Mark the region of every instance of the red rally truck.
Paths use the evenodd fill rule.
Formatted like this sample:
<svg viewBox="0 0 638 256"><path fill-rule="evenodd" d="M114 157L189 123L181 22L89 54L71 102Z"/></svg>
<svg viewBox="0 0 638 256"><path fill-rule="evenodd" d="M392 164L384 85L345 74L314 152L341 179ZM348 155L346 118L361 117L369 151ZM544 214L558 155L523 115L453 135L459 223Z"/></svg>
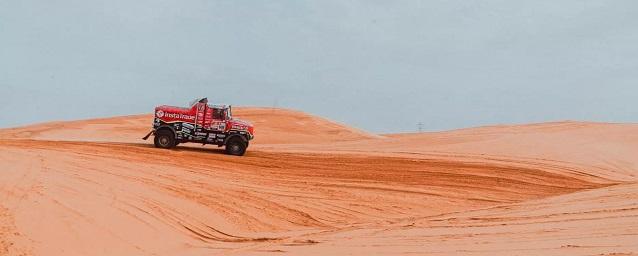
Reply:
<svg viewBox="0 0 638 256"><path fill-rule="evenodd" d="M207 98L197 99L190 104L190 108L185 108L170 106L159 106L155 108L155 114L152 131L142 139L146 140L152 135L154 135L154 147L170 149L181 143L192 142L206 144L214 144L220 147L225 146L225 150L227 154L240 156L244 155L248 146L250 141L254 138L254 128L251 123L232 117L232 107L224 105L209 105Z"/></svg>

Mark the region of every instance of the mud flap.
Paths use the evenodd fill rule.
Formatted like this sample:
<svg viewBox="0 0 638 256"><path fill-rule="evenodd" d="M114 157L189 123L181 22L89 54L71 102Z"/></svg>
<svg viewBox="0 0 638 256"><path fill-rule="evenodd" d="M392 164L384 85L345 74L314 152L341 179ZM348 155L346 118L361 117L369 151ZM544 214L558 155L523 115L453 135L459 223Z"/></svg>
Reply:
<svg viewBox="0 0 638 256"><path fill-rule="evenodd" d="M152 133L153 135L154 131L150 131L146 136L141 139L146 140L151 136Z"/></svg>

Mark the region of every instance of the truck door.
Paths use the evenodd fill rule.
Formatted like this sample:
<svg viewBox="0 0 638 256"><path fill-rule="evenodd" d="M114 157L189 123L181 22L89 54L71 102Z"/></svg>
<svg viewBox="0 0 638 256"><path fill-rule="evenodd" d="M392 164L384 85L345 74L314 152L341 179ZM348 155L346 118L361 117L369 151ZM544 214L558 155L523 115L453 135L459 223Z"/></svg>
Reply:
<svg viewBox="0 0 638 256"><path fill-rule="evenodd" d="M211 130L218 131L224 131L226 126L225 127L225 123L223 115L223 109L217 108L213 108L212 111L212 117Z"/></svg>

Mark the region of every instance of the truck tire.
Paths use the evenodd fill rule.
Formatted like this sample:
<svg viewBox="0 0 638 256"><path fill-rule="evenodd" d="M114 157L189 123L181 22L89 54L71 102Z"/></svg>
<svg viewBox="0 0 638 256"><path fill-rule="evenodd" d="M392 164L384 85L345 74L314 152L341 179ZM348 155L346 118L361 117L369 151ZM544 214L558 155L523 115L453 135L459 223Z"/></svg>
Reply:
<svg viewBox="0 0 638 256"><path fill-rule="evenodd" d="M170 149L176 146L176 140L173 132L169 130L160 130L155 133L154 142L155 147L159 148Z"/></svg>
<svg viewBox="0 0 638 256"><path fill-rule="evenodd" d="M242 156L244 155L246 151L247 145L242 138L238 137L233 137L226 143L226 147L225 150L227 154L232 155L238 156Z"/></svg>

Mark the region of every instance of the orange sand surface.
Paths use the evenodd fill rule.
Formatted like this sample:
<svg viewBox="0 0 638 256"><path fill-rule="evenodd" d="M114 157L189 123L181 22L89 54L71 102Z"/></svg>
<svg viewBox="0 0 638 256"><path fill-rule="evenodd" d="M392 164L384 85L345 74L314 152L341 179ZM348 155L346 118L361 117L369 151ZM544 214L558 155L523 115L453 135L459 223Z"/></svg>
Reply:
<svg viewBox="0 0 638 256"><path fill-rule="evenodd" d="M151 142L139 139L151 129L152 115L142 115L64 122L55 122L0 130L0 255L375 255L638 255L638 125L570 122L483 127L433 133L376 135L297 111L265 108L236 108L235 115L256 125L256 137L244 157L226 156L219 147L184 144L173 150L155 149Z"/></svg>

